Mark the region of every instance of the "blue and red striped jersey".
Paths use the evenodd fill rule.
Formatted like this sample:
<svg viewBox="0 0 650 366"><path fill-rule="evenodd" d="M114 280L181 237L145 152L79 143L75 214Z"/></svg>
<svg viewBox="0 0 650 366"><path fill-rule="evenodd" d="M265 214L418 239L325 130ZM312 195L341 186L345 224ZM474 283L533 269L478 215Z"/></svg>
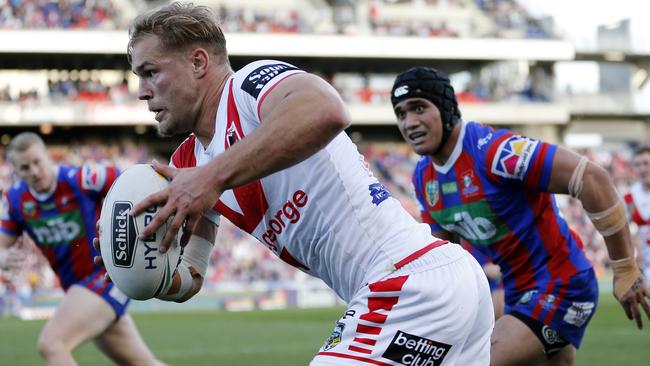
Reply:
<svg viewBox="0 0 650 366"><path fill-rule="evenodd" d="M99 217L102 200L119 173L117 168L98 165L86 165L79 167L57 166L57 180L55 189L51 194L41 195L33 193L25 182L21 181L14 184L3 196L4 211L0 219L0 231L10 236L20 236L24 231L30 236L41 250L57 275L64 289L85 278L91 273L104 268L93 263L93 257L100 254L92 247L92 240L96 235L95 224Z"/></svg>
<svg viewBox="0 0 650 366"><path fill-rule="evenodd" d="M578 272L592 267L583 252L581 240L569 227L558 211L554 196L547 191L557 146L519 135L507 130L498 130L473 122L463 122L458 141L448 161L442 166L438 166L427 155L421 158L414 171L413 182L423 221L430 224L433 232L444 231L455 233L470 243L501 267L505 289L509 293L520 293L538 285L550 291L561 281L565 283Z"/></svg>

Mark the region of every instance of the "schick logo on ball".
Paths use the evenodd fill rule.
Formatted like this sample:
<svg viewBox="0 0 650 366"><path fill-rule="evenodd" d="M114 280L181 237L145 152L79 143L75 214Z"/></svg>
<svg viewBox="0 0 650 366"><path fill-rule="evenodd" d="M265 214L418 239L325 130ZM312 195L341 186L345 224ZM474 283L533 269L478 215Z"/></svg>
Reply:
<svg viewBox="0 0 650 366"><path fill-rule="evenodd" d="M114 265L118 267L130 268L133 264L134 253L137 240L137 232L135 218L127 213L132 209L132 202L122 202L118 201L113 204L111 233L112 235L111 245L113 261Z"/></svg>
<svg viewBox="0 0 650 366"><path fill-rule="evenodd" d="M451 345L438 342L406 333L399 330L382 356L387 359L394 361L402 365L413 366L438 366L442 364L444 358L452 346Z"/></svg>

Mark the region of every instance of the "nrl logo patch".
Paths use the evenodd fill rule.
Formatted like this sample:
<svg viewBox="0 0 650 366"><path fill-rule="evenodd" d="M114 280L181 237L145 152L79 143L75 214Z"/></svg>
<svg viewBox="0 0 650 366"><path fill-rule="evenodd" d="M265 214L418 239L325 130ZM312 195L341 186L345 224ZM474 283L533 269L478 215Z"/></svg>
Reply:
<svg viewBox="0 0 650 366"><path fill-rule="evenodd" d="M429 181L426 183L425 190L425 196L427 203L431 206L435 206L439 199L439 189L438 182L436 181Z"/></svg>
<svg viewBox="0 0 650 366"><path fill-rule="evenodd" d="M323 350L325 351L329 350L333 348L341 342L343 330L345 329L345 324L341 322L337 322L334 329L332 333L328 338L323 346Z"/></svg>

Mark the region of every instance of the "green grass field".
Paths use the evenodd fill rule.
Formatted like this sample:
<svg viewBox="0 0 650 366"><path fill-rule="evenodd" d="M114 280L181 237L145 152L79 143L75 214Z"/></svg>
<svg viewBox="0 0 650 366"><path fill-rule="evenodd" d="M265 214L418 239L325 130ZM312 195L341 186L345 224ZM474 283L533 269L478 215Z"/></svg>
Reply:
<svg viewBox="0 0 650 366"><path fill-rule="evenodd" d="M329 309L295 310L233 313L214 311L178 313L135 313L134 318L145 339L159 358L170 365L230 365L305 366L331 331L335 320L341 315L342 308ZM650 364L650 330L639 331L625 317L612 296L603 296L597 312L590 326L577 359L577 366L619 365L624 366L645 366ZM16 366L42 364L35 350L36 339L44 321L22 321L3 318L0 322L0 364ZM111 363L91 345L85 345L74 353L79 365L110 365ZM646 327L650 329L650 322L646 320Z"/></svg>

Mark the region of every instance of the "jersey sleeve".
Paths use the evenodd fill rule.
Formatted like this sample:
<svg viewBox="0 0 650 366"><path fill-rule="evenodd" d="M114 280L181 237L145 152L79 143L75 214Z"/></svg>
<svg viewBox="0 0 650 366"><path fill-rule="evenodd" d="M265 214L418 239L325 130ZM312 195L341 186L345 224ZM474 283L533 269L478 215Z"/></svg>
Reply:
<svg viewBox="0 0 650 366"><path fill-rule="evenodd" d="M16 237L22 235L23 228L21 224L16 220L14 218L12 214L12 208L10 204L9 195L8 191L1 194L0 213L0 232L12 236Z"/></svg>
<svg viewBox="0 0 650 366"><path fill-rule="evenodd" d="M120 173L120 169L114 166L99 164L85 164L79 168L77 172L77 177L79 185L84 192L88 192L96 194L100 196L105 196L115 180Z"/></svg>
<svg viewBox="0 0 650 366"><path fill-rule="evenodd" d="M485 167L488 177L495 182L523 186L528 189L547 192L555 154L557 150L556 145L508 132L500 134L493 139L486 150Z"/></svg>
<svg viewBox="0 0 650 366"><path fill-rule="evenodd" d="M233 82L233 94L237 104L239 112L248 120L256 121L260 122L260 108L268 94L272 91L274 87L290 76L305 72L295 66L284 62L273 60L260 60L247 65L235 74Z"/></svg>

